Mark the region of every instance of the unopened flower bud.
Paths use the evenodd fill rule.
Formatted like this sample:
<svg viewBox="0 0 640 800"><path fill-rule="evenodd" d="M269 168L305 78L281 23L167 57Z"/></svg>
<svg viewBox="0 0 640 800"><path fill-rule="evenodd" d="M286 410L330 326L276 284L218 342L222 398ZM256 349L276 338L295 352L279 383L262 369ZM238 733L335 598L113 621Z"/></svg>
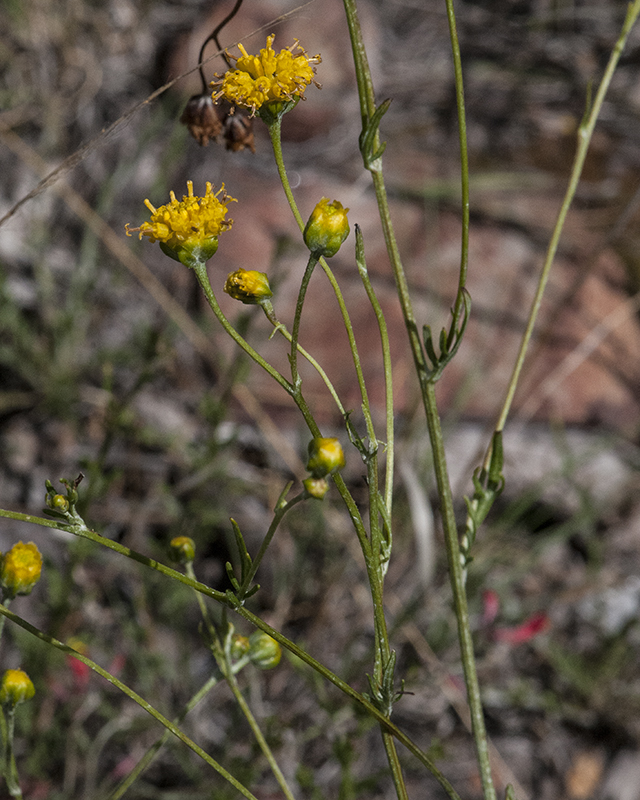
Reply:
<svg viewBox="0 0 640 800"><path fill-rule="evenodd" d="M303 234L305 243L313 255L318 258L322 256L327 258L335 255L348 235L350 230L347 216L348 208L344 208L339 201L329 202L328 198L322 198L313 211L307 223Z"/></svg>
<svg viewBox="0 0 640 800"><path fill-rule="evenodd" d="M230 654L233 659L237 660L243 657L249 652L251 645L248 637L238 634L234 634L230 646Z"/></svg>
<svg viewBox="0 0 640 800"><path fill-rule="evenodd" d="M61 494L56 494L51 497L50 504L51 508L58 511L65 512L69 511L69 502L66 496Z"/></svg>
<svg viewBox="0 0 640 800"><path fill-rule="evenodd" d="M179 536L172 539L169 546L169 556L174 563L183 564L194 562L195 554L195 542L190 537L184 536Z"/></svg>
<svg viewBox="0 0 640 800"><path fill-rule="evenodd" d="M224 291L235 299L240 301L245 304L260 304L261 301L269 299L273 294L270 288L268 279L266 273L250 270L241 269L229 274L224 286Z"/></svg>
<svg viewBox="0 0 640 800"><path fill-rule="evenodd" d="M309 477L302 482L307 495L312 498L322 500L330 487L325 478L319 478Z"/></svg>
<svg viewBox="0 0 640 800"><path fill-rule="evenodd" d="M214 104L210 93L206 93L192 96L188 101L180 120L182 124L186 125L191 134L201 146L206 146L210 139L216 139L222 131L222 122L219 115L220 109Z"/></svg>
<svg viewBox="0 0 640 800"><path fill-rule="evenodd" d="M32 698L35 693L35 688L30 678L23 670L17 669L9 669L4 672L0 685L0 704L7 706L15 706Z"/></svg>
<svg viewBox="0 0 640 800"><path fill-rule="evenodd" d="M323 438L319 437L313 439L309 444L308 450L309 454L309 458L307 464L307 470L311 473L313 478L323 478L334 473L344 467L345 463L345 456L338 438Z"/></svg>
<svg viewBox="0 0 640 800"><path fill-rule="evenodd" d="M18 542L6 553L2 557L0 568L0 585L2 586L4 599L12 599L17 595L28 595L40 578L42 569L42 557L36 545L32 542L27 544Z"/></svg>
<svg viewBox="0 0 640 800"><path fill-rule="evenodd" d="M249 637L250 647L249 654L251 662L261 669L270 669L275 667L279 664L281 657L281 647L277 641L267 634L261 631L256 631Z"/></svg>

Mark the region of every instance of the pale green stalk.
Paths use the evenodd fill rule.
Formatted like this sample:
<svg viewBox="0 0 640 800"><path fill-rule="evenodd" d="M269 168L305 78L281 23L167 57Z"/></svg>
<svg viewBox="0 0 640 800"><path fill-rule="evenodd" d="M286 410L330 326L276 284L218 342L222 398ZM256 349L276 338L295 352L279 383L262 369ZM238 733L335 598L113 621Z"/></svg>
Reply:
<svg viewBox="0 0 640 800"><path fill-rule="evenodd" d="M15 757L14 748L15 716L15 705L7 706L5 710L0 710L0 715L2 719L3 746L4 754L3 760L4 774L7 790L11 796L17 800L22 800L23 795L21 790Z"/></svg>
<svg viewBox="0 0 640 800"><path fill-rule="evenodd" d="M344 418L346 412L342 403L332 383L324 370L315 358L298 343L297 350L316 370L325 384L341 414ZM271 303L261 303L262 308L268 320L274 327L273 337L277 331L291 344L292 338L291 334L283 323L279 321L276 317Z"/></svg>
<svg viewBox="0 0 640 800"><path fill-rule="evenodd" d="M125 778L108 797L108 800L119 800L153 761L162 747L167 743L171 736L171 731L167 729L152 746L151 745L145 754ZM182 723L188 714L219 682L217 676L211 676L209 679L193 697L189 700L181 714L174 718L173 722L176 726Z"/></svg>
<svg viewBox="0 0 640 800"><path fill-rule="evenodd" d="M601 111L604 100L630 32L640 13L640 0L636 0L628 6L620 35L614 47L592 105L587 111L578 129L577 136L577 147L568 184L549 243L544 262L513 371L496 425L495 430L502 431L510 410L547 284L569 208L573 202L595 126ZM485 458L485 468L488 469L491 453L490 447Z"/></svg>
<svg viewBox="0 0 640 800"><path fill-rule="evenodd" d="M421 390L433 455L454 604L458 626L458 634L477 757L485 800L495 800L496 796L492 779L487 738L475 660L460 554L458 536L434 384L428 380L427 364L390 215L382 168L381 150L377 130L371 140L370 151L363 153L366 168L371 172L384 234ZM363 143L375 111L374 91L355 0L344 0L356 69L363 123ZM456 85L459 113L465 113L461 89L461 75L458 62L456 69ZM461 262L460 286L465 285L467 257L464 240ZM455 42L455 18L451 2L447 0L452 42ZM452 327L452 332L462 308L462 294L459 289Z"/></svg>
<svg viewBox="0 0 640 800"><path fill-rule="evenodd" d="M66 523L0 509L0 516L15 520L63 530L102 545L184 584L202 594L226 605L255 626L267 633L293 654L340 690L372 716L401 743L433 774L452 800L461 800L457 793L431 760L416 744L360 693L290 640L247 609L242 604L232 593L221 593L187 576L89 530L83 522ZM90 660L63 644L52 639L0 605L0 613L18 624L33 635L78 659L100 674L105 672ZM363 537L365 544L363 551L368 569L374 570L370 549L358 510L352 497L348 495L346 500L350 515L359 537ZM336 485L343 482L339 474L334 477ZM120 689L120 681L107 679Z"/></svg>
<svg viewBox="0 0 640 800"><path fill-rule="evenodd" d="M348 338L362 399L362 405L369 441L369 452L366 457L368 490L369 494L370 547L365 548L361 539L373 601L376 637L374 679L380 683L384 664L388 662L391 654L383 603L383 572L380 561L380 554L382 550L382 532L380 522L377 449L378 442L373 423L368 395L352 324L340 287L325 259L320 257L319 261L333 289L341 311ZM299 211L288 180L281 147L281 116L267 125L281 182L291 209L301 231L304 231L305 224ZM406 789L394 743L388 733L383 730L384 743L398 797L402 800L406 799ZM296 370L293 380L295 386L297 377L297 368L293 366L297 351L296 322L294 325L292 348L292 368ZM302 298L313 268L308 267L303 281ZM299 297L296 313L297 324L301 308L301 302ZM391 519L388 513L386 519Z"/></svg>
<svg viewBox="0 0 640 800"><path fill-rule="evenodd" d="M122 692L141 707L188 747L217 772L245 797L251 800L258 799L232 775L173 723L133 690L113 675L88 658L53 637L48 635L4 607L0 604L0 613L29 633L40 640L54 647L62 652L79 660Z"/></svg>
<svg viewBox="0 0 640 800"><path fill-rule="evenodd" d="M318 259L312 255L310 255L301 283L296 304L291 336L291 350L290 361L293 386L297 389L300 387L301 379L299 374L297 362L299 333L303 306L309 283Z"/></svg>
<svg viewBox="0 0 640 800"><path fill-rule="evenodd" d="M271 750L263 735L257 722L239 689L235 676L233 666L228 656L228 649L221 642L202 595L196 591L197 599L204 622L211 638L211 650L218 665L225 678L261 749L275 777L287 800L295 800ZM185 567L186 574L195 581L195 575L192 562L186 562Z"/></svg>
<svg viewBox="0 0 640 800"><path fill-rule="evenodd" d="M281 789L287 800L296 800L263 734L257 721L253 715L250 708L241 692L236 679L232 671L229 671L226 675L228 683L234 696L248 723ZM231 666L227 661L227 667Z"/></svg>

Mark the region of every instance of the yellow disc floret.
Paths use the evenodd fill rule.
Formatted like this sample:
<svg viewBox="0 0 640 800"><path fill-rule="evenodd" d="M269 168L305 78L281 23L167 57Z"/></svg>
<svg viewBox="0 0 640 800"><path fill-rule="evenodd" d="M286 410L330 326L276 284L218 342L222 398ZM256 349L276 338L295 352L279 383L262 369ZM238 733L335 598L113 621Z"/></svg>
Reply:
<svg viewBox="0 0 640 800"><path fill-rule="evenodd" d="M226 220L227 204L235 200L227 195L223 186L214 194L211 182L207 182L204 197L193 196L193 181L187 181L188 195L183 196L182 201L178 201L173 191L169 193L171 198L169 203L156 209L147 198L144 203L151 212L151 220L136 228L125 227L127 236L139 231L139 239L146 235L152 243L158 241L165 253L184 263L191 258L208 259L215 253L218 243L218 235L231 227L233 220Z"/></svg>
<svg viewBox="0 0 640 800"><path fill-rule="evenodd" d="M293 45L276 54L272 47L275 35L271 34L267 38L266 47L260 50L259 55L249 55L242 44L237 45L243 56L236 58L236 68L227 72L211 85L214 87L213 100L223 97L232 104L252 109L252 115L264 106L276 106L302 97L306 88L314 79L313 64L320 63L321 59L319 55L308 57L296 39Z"/></svg>

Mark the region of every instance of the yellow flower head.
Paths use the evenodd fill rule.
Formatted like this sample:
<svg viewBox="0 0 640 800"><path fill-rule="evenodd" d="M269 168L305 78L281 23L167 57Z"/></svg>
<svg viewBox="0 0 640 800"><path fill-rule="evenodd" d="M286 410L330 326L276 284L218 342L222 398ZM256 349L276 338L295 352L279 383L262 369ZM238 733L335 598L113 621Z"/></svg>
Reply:
<svg viewBox="0 0 640 800"><path fill-rule="evenodd" d="M233 298L240 301L245 304L259 304L263 301L269 299L273 294L270 288L268 278L266 273L253 270L248 270L240 269L228 275L227 279L224 286L224 291Z"/></svg>
<svg viewBox="0 0 640 800"><path fill-rule="evenodd" d="M329 202L328 198L323 197L314 209L307 223L303 233L304 241L314 256L318 257L323 256L327 258L331 257L337 253L350 231L347 214L349 209L343 207L339 201Z"/></svg>
<svg viewBox="0 0 640 800"><path fill-rule="evenodd" d="M32 542L27 544L19 542L3 555L0 570L0 583L3 589L4 598L13 598L17 595L28 595L40 578L42 567L42 557L36 545Z"/></svg>
<svg viewBox="0 0 640 800"><path fill-rule="evenodd" d="M178 201L173 191L170 192L171 202L156 209L147 198L144 203L152 213L151 220L136 228L124 227L128 236L139 231L139 237L148 236L151 243L159 241L164 253L189 266L191 260L206 260L214 254L218 245L218 235L231 227L233 220L225 220L228 203L235 200L226 194L223 184L220 190L214 194L211 182L207 182L205 197L198 197L193 195L193 181L187 181L188 195L183 196L182 201Z"/></svg>
<svg viewBox="0 0 640 800"><path fill-rule="evenodd" d="M32 698L35 693L35 688L30 678L23 670L15 669L10 669L5 671L0 682L0 704L5 705L14 706Z"/></svg>
<svg viewBox="0 0 640 800"><path fill-rule="evenodd" d="M321 59L319 55L308 57L295 39L294 44L276 54L272 47L275 35L271 34L267 38L266 47L261 50L258 56L248 54L243 45L238 45L243 56L236 58L236 69L228 71L212 84L214 102L223 96L230 104L250 108L253 115L264 106L276 109L286 103L302 97L307 86L313 81L314 71L313 64L320 63Z"/></svg>
<svg viewBox="0 0 640 800"><path fill-rule="evenodd" d="M316 437L309 443L308 450L309 456L307 464L307 469L311 474L313 478L319 479L333 474L345 466L345 457L340 443L338 439L333 437L326 438L320 437Z"/></svg>
<svg viewBox="0 0 640 800"><path fill-rule="evenodd" d="M179 536L174 538L170 541L169 550L169 555L172 561L181 564L192 563L195 557L195 544L194 540L186 536Z"/></svg>

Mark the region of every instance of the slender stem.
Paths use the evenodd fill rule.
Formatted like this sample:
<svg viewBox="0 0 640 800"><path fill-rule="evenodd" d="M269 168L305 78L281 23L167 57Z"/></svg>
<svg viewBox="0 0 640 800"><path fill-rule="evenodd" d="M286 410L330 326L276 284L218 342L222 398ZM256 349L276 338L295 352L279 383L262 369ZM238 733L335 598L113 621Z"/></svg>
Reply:
<svg viewBox="0 0 640 800"><path fill-rule="evenodd" d="M23 795L21 790L15 757L14 748L15 716L15 706L11 705L6 708L5 747L5 779L8 791L11 796L17 800L22 800Z"/></svg>
<svg viewBox="0 0 640 800"><path fill-rule="evenodd" d="M502 408L495 427L495 431L502 431L509 413L538 315L568 211L574 198L584 165L587 153L603 103L629 34L640 13L640 0L636 0L628 6L620 35L614 47L592 105L579 127L577 134L577 147L568 184L551 237L523 336ZM484 463L487 469L491 456L491 449L489 446Z"/></svg>
<svg viewBox="0 0 640 800"><path fill-rule="evenodd" d="M255 557L252 561L252 565L243 582L238 593L241 598L249 588L256 574L262 560L270 544L277 529L286 513L293 507L306 498L305 494L301 493L276 510L274 517Z"/></svg>
<svg viewBox="0 0 640 800"><path fill-rule="evenodd" d="M207 38L202 43L198 58L198 66L204 93L206 93L209 87L204 75L202 62L206 46L211 40L215 41L216 45L228 68L231 69L232 65L229 57L222 47L217 36L227 24L238 12L242 4L243 0L237 0L230 13L221 21Z"/></svg>
<svg viewBox="0 0 640 800"><path fill-rule="evenodd" d="M48 635L4 607L0 604L0 613L38 639L79 660L114 686L135 702L159 722L217 772L244 796L250 800L257 800L254 795L223 767L208 754L173 723L133 690L113 675L88 658L53 637Z"/></svg>
<svg viewBox="0 0 640 800"><path fill-rule="evenodd" d="M446 551L452 589L465 682L478 761L485 800L495 800L496 796L492 778L488 744L474 652L457 528L453 507L453 501L447 469L442 431L435 395L435 386L427 382L424 391L424 403L433 454L434 467L440 500Z"/></svg>
<svg viewBox="0 0 640 800"><path fill-rule="evenodd" d="M293 386L256 351L249 344L235 329L227 319L220 307L210 283L205 262L197 261L192 267L203 291L210 307L226 332L241 348L247 354L291 395L293 394Z"/></svg>
<svg viewBox="0 0 640 800"><path fill-rule="evenodd" d="M453 315L452 334L456 330L458 318L464 309L464 300L462 291L466 284L468 265L469 235L470 219L469 186L469 174L464 89L461 58L453 0L446 0L447 12L454 68L457 114L458 120L461 169L462 228L461 237L461 255L458 290Z"/></svg>
<svg viewBox="0 0 640 800"><path fill-rule="evenodd" d="M370 280L366 264L363 241L360 227L356 224L356 261L361 279L371 305L374 311L380 332L382 350L385 385L386 446L386 461L385 492L384 496L387 514L391 518L393 497L394 457L395 452L394 441L393 373L389 338L385 317Z"/></svg>
<svg viewBox="0 0 640 800"><path fill-rule="evenodd" d="M298 352L316 369L328 389L342 416L344 417L346 412L342 403L332 383L324 370L315 358L298 343L297 348ZM276 318L271 304L263 303L262 308L267 318L275 328L274 334L278 331L290 344L292 340L291 334L287 329L285 325Z"/></svg>
<svg viewBox="0 0 640 800"><path fill-rule="evenodd" d="M241 692L234 674L230 671L227 675L227 681L235 698L251 729L281 789L287 800L295 800L294 796L258 724ZM226 666L231 667L228 661Z"/></svg>
<svg viewBox="0 0 640 800"><path fill-rule="evenodd" d="M242 606L235 609L238 614L257 627L267 633L284 647L321 675L351 699L358 704L380 723L383 729L391 733L395 739L408 749L432 774L436 778L451 800L461 800L457 792L428 756L401 730L382 712L362 695L308 653L246 608Z"/></svg>
<svg viewBox="0 0 640 800"><path fill-rule="evenodd" d="M277 119L267 126L281 183L289 204L290 208L301 232L304 230L305 224L299 211L287 176L282 150L281 137L281 130L282 118L280 115Z"/></svg>
<svg viewBox="0 0 640 800"><path fill-rule="evenodd" d="M291 351L290 360L293 386L298 390L301 380L298 370L297 360L298 350L298 342L302 310L309 283L315 267L318 262L314 256L310 255L303 277L299 291L295 311L291 337Z"/></svg>
<svg viewBox="0 0 640 800"><path fill-rule="evenodd" d="M485 800L495 800L496 795L491 776L488 747L477 677L466 597L459 554L459 546L451 493L434 386L428 382L425 356L419 334L408 287L390 215L382 168L382 159L378 157L370 168L388 253L394 274L397 292L403 314L423 399L434 460L439 497L445 535L446 548L465 678L473 725L473 732ZM363 41L355 0L344 0L352 44L359 89L367 93L366 99L361 99L361 108L368 121L375 106L373 87ZM452 42L456 27L452 27L453 9L449 7ZM466 271L465 257L463 249L462 263ZM458 102L463 100L458 88Z"/></svg>
<svg viewBox="0 0 640 800"><path fill-rule="evenodd" d="M165 730L155 743L151 745L145 754L126 777L109 796L108 800L119 800L152 762L160 750L167 742L171 736L171 730ZM217 676L211 676L209 679L193 697L189 700L181 714L173 720L174 724L178 725L183 722L189 712L220 682Z"/></svg>
<svg viewBox="0 0 640 800"><path fill-rule="evenodd" d="M16 512L0 509L0 516L18 521L28 522L50 528L63 530L112 550L183 584L219 602L227 603L227 597L225 593L216 590L198 581L194 581L184 574L97 533L88 528L82 519L77 514L74 520L67 522L42 518ZM4 608L0 604L0 611ZM76 651L71 651L73 655Z"/></svg>

